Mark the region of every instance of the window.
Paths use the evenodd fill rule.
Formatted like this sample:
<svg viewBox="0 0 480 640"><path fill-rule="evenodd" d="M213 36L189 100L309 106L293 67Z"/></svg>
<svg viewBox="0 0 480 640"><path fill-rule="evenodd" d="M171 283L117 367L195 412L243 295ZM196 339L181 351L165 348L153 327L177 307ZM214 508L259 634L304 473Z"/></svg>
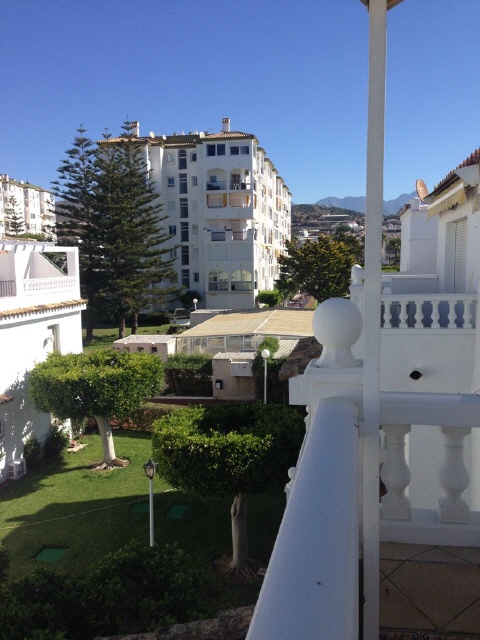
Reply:
<svg viewBox="0 0 480 640"><path fill-rule="evenodd" d="M223 271L213 271L209 273L208 280L208 291L228 291L229 282L227 273Z"/></svg>
<svg viewBox="0 0 480 640"><path fill-rule="evenodd" d="M180 193L185 194L188 192L187 175L188 174L179 174L179 181Z"/></svg>
<svg viewBox="0 0 480 640"><path fill-rule="evenodd" d="M194 272L193 277L193 281L196 283L200 282L199 281L199 272Z"/></svg>
<svg viewBox="0 0 480 640"><path fill-rule="evenodd" d="M151 353L157 353L158 350L156 346L151 346Z"/></svg>
<svg viewBox="0 0 480 640"><path fill-rule="evenodd" d="M207 156L224 156L226 148L225 144L208 144L207 147Z"/></svg>
<svg viewBox="0 0 480 640"><path fill-rule="evenodd" d="M191 181L192 187L194 187L198 186L198 177L196 176L192 176Z"/></svg>
<svg viewBox="0 0 480 640"><path fill-rule="evenodd" d="M230 154L233 155L249 155L250 151L250 149L248 145L243 145L241 146L235 145L230 147Z"/></svg>
<svg viewBox="0 0 480 640"><path fill-rule="evenodd" d="M186 198L180 198L180 218L188 218L188 212L189 214L188 207L188 199Z"/></svg>
<svg viewBox="0 0 480 640"><path fill-rule="evenodd" d="M231 291L248 291L252 290L252 279L251 274L248 270L242 269L237 269L232 274Z"/></svg>
<svg viewBox="0 0 480 640"><path fill-rule="evenodd" d="M192 225L192 235L198 235L198 225L194 224L196 225Z"/></svg>
<svg viewBox="0 0 480 640"><path fill-rule="evenodd" d="M194 259L198 259L199 257L199 249L197 248L193 248L192 252L192 256Z"/></svg>
<svg viewBox="0 0 480 640"><path fill-rule="evenodd" d="M176 235L176 225L169 225L169 235Z"/></svg>
<svg viewBox="0 0 480 640"><path fill-rule="evenodd" d="M189 264L189 247L187 246L182 246L181 249L181 264L184 266Z"/></svg>
<svg viewBox="0 0 480 640"><path fill-rule="evenodd" d="M167 153L167 162L171 163L175 162L175 157L173 153Z"/></svg>
<svg viewBox="0 0 480 640"><path fill-rule="evenodd" d="M181 229L181 242L188 242L189 240L189 235L188 222L182 222L180 223Z"/></svg>
<svg viewBox="0 0 480 640"><path fill-rule="evenodd" d="M175 178L173 177L168 177L167 180L167 186L170 187L174 187L175 185Z"/></svg>
<svg viewBox="0 0 480 640"><path fill-rule="evenodd" d="M189 288L190 286L190 277L189 270L187 269L182 269L182 286Z"/></svg>
<svg viewBox="0 0 480 640"><path fill-rule="evenodd" d="M176 259L177 257L177 249L171 249L169 252L169 258L172 259Z"/></svg>
<svg viewBox="0 0 480 640"><path fill-rule="evenodd" d="M187 154L186 150L183 149L179 151L179 160L178 165L179 169L187 169Z"/></svg>
<svg viewBox="0 0 480 640"><path fill-rule="evenodd" d="M191 162L196 162L197 160L197 154L196 152L192 152L191 155Z"/></svg>

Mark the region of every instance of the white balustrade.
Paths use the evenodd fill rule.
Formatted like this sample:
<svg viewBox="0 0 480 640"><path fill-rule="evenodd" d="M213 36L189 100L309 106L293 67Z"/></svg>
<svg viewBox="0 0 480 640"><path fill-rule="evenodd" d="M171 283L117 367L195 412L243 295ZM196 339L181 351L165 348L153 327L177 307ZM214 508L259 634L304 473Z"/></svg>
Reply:
<svg viewBox="0 0 480 640"><path fill-rule="evenodd" d="M420 329L436 329L440 328L454 330L475 328L475 322L477 294L431 294L426 294L422 296L407 294L387 295L383 293L382 298L382 325L384 329L398 328L403 329L409 328Z"/></svg>
<svg viewBox="0 0 480 640"><path fill-rule="evenodd" d="M471 433L471 428L442 427L441 431L444 438L444 461L439 472L439 483L445 492L445 496L439 499L438 512L439 517L442 522L467 523L470 519L470 509L465 500L461 497L463 492L469 485L469 475L464 463L464 438Z"/></svg>
<svg viewBox="0 0 480 640"><path fill-rule="evenodd" d="M405 437L411 430L410 425L382 425L382 429L386 435L386 460L382 467L381 478L387 490L381 501L381 518L389 520L411 520L411 508L409 499L405 495L405 491L411 480L411 474L405 458Z"/></svg>
<svg viewBox="0 0 480 640"><path fill-rule="evenodd" d="M25 279L23 282L23 288L24 294L34 294L40 292L58 291L67 290L75 288L77 280L75 277L65 276L67 277L47 278L41 278Z"/></svg>

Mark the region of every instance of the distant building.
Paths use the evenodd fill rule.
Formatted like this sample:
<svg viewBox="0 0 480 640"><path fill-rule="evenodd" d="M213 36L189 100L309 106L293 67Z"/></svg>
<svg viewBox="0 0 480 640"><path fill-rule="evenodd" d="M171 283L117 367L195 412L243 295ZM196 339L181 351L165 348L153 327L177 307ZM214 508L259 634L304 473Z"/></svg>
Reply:
<svg viewBox="0 0 480 640"><path fill-rule="evenodd" d="M171 235L171 257L175 258L176 275L167 285L180 285L184 288L197 291L201 297L200 307L216 309L250 309L254 307L257 291L272 289L279 274L278 257L285 253L285 242L291 235L291 193L253 134L230 130L230 118L223 118L220 133L193 132L168 135L157 135L152 132L146 137L140 137L138 122L132 123L132 132L144 146L145 159L168 218L163 224ZM121 138L112 138L107 143L118 142Z"/></svg>
<svg viewBox="0 0 480 640"><path fill-rule="evenodd" d="M55 201L53 193L41 187L23 181L18 181L5 174L0 174L1 189L0 208L0 237L9 236L8 217L13 213L22 221L26 232L51 234L55 226Z"/></svg>

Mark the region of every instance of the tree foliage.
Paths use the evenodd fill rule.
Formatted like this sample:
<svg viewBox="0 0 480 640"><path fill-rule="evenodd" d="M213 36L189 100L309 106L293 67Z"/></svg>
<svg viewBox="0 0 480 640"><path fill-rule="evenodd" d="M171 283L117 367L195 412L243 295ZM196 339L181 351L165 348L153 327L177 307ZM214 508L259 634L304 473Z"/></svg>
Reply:
<svg viewBox="0 0 480 640"><path fill-rule="evenodd" d="M207 354L184 354L180 353L176 355L170 356L164 366L165 378L168 388L178 395L184 395L208 397L213 395L212 382L212 356Z"/></svg>
<svg viewBox="0 0 480 640"><path fill-rule="evenodd" d="M170 238L160 223L167 217L161 214L161 204L144 158L142 143L132 134L131 125L126 122L119 138L112 139L108 132L97 146L85 134L85 129L80 127L72 147L58 170L59 178L54 184L57 197L61 199L57 211L66 217L57 227L62 242L80 246L80 258L82 293L88 300L87 338L91 338L94 318L108 314L116 318L119 326L119 337L124 337L126 317L133 317L133 334L136 330L138 313L143 309L155 304L171 292L172 288L159 286L173 275L172 262L162 244Z"/></svg>
<svg viewBox="0 0 480 640"><path fill-rule="evenodd" d="M248 548L246 532L246 503L248 497L285 484L288 467L296 463L304 432L304 425L301 416L293 409L277 405L265 405L261 403L234 403L208 407L187 407L164 417L155 423L153 435L153 454L159 465L159 472L172 484L207 497L220 496L224 497L235 496L231 511L232 523L233 568L239 573L248 569Z"/></svg>
<svg viewBox="0 0 480 640"><path fill-rule="evenodd" d="M53 353L43 362L36 365L30 374L30 393L35 406L40 411L51 413L60 420L72 419L76 424L88 417L96 416L104 449L104 463L110 465L116 460L111 432L108 425L108 417L124 417L161 390L163 379L163 367L159 358L153 354L121 352L109 350L85 354L65 354Z"/></svg>
<svg viewBox="0 0 480 640"><path fill-rule="evenodd" d="M278 305L282 302L284 296L282 294L278 289L267 291L268 290L259 291L257 298L258 303L265 304L270 307L274 307Z"/></svg>
<svg viewBox="0 0 480 640"><path fill-rule="evenodd" d="M286 295L291 295L299 291L304 291L320 302L332 297L342 297L348 294L350 281L351 268L358 260L361 255L361 245L354 235L347 234L340 234L336 237L321 235L314 241L307 240L303 245L295 241L286 243L287 255L279 257L280 269L280 276L276 283L279 290Z"/></svg>
<svg viewBox="0 0 480 640"><path fill-rule="evenodd" d="M14 236L19 236L25 232L25 222L23 216L18 209L19 205L15 196L10 196L5 207L5 232Z"/></svg>

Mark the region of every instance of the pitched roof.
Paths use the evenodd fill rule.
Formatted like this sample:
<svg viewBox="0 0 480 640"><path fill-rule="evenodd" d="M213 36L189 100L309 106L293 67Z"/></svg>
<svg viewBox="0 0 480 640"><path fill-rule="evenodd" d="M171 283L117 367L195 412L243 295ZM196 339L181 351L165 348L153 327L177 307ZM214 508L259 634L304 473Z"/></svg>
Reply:
<svg viewBox="0 0 480 640"><path fill-rule="evenodd" d="M41 313L48 311L52 311L75 307L87 305L87 300L83 299L73 300L53 303L30 306L30 307L19 308L8 310L0 311L0 320L11 317Z"/></svg>
<svg viewBox="0 0 480 640"><path fill-rule="evenodd" d="M434 195L440 192L449 186L458 179L458 177L455 172L456 170L461 168L480 164L480 148L476 148L474 152L469 155L465 160L452 170L435 186L430 195Z"/></svg>

